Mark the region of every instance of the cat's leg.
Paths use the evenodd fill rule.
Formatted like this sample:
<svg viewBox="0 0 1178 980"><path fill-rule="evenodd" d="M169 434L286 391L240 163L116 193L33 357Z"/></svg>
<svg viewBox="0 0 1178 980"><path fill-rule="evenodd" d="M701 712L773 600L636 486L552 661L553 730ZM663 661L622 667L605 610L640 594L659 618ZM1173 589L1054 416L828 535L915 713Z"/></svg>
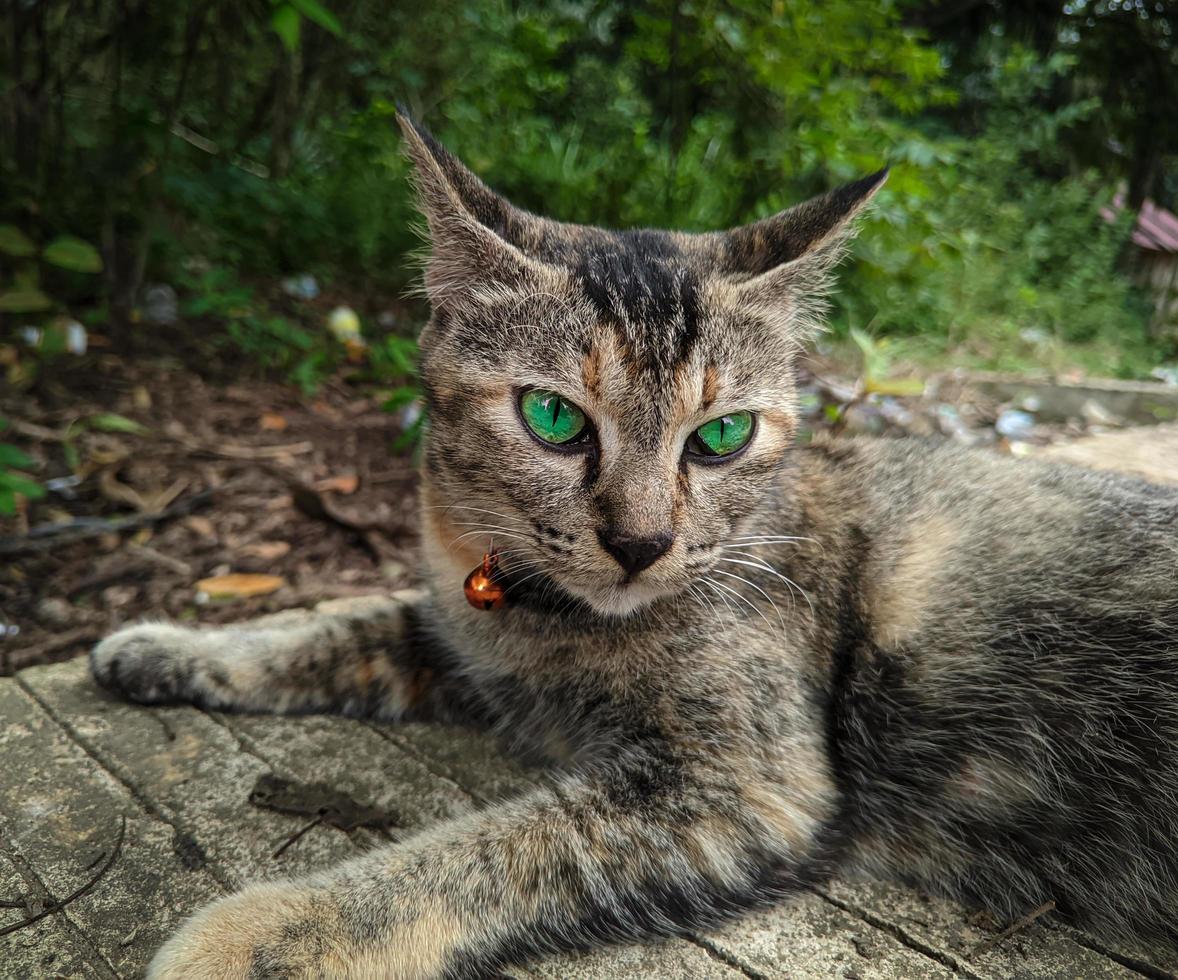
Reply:
<svg viewBox="0 0 1178 980"><path fill-rule="evenodd" d="M138 703L188 703L211 709L284 713L331 711L388 719L461 717L467 713L460 687L454 680L448 653L422 628L424 593L412 589L388 596L323 603L315 613L282 615L233 627L199 630L167 624L144 624L128 627L101 641L91 653L91 671L102 685Z"/></svg>
<svg viewBox="0 0 1178 980"><path fill-rule="evenodd" d="M402 844L372 852L328 872L307 879L256 885L198 912L159 952L148 975L152 978L298 976L416 978L488 976L503 964L523 962L540 954L598 946L613 941L649 939L703 927L799 887L827 866L822 841L829 840L835 794L817 757L794 760L809 771L795 790L763 780L756 765L685 764L672 750L615 760L612 767L572 774L523 798L441 825Z"/></svg>

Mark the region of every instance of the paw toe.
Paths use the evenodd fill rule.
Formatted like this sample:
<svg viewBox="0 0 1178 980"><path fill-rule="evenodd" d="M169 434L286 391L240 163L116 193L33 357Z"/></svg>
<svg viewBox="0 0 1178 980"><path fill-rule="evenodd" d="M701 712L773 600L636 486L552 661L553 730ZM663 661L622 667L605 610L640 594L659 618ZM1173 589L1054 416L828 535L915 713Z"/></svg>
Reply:
<svg viewBox="0 0 1178 980"><path fill-rule="evenodd" d="M101 685L130 699L144 703L160 703L181 699L192 674L192 658L183 650L185 635L183 631L168 626L141 626L130 628L105 639L95 647L90 656L92 674Z"/></svg>

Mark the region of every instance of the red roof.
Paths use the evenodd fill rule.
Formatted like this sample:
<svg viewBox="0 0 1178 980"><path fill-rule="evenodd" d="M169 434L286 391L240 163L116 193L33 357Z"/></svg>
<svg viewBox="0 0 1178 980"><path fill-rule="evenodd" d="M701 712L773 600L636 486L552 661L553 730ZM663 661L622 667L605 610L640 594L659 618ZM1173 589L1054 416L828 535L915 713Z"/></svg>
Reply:
<svg viewBox="0 0 1178 980"><path fill-rule="evenodd" d="M1151 251L1178 252L1178 216L1158 206L1151 199L1146 199L1141 206L1131 237L1133 243L1143 249ZM1111 222L1124 207L1124 193L1119 191L1114 198L1111 207L1103 208L1100 215Z"/></svg>

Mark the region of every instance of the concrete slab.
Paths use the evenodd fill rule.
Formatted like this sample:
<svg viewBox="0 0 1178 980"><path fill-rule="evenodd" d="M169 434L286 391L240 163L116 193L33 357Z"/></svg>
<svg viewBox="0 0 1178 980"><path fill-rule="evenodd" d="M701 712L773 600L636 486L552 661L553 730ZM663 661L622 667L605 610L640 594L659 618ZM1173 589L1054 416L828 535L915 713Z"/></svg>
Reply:
<svg viewBox="0 0 1178 980"><path fill-rule="evenodd" d="M1140 427L1108 432L1045 448L1040 455L1048 459L1101 469L1116 470L1156 482L1178 485L1178 422L1144 428Z"/></svg>
<svg viewBox="0 0 1178 980"><path fill-rule="evenodd" d="M93 759L12 679L5 679L0 685L0 756L3 760L3 782L0 791L0 838L7 856L55 896L64 898L85 881L115 840L123 817L127 823L120 857L99 885L59 914L60 922L71 924L116 975L138 976L152 953L187 914L225 891L209 869L186 853L178 828L145 809L128 788ZM25 941L22 930L0 940L4 946ZM0 976L30 976L12 971L0 956ZM80 674L83 664L70 665Z"/></svg>
<svg viewBox="0 0 1178 980"><path fill-rule="evenodd" d="M62 913L57 913L0 939L0 961L5 975L27 977L67 977L111 979L117 976ZM0 929L13 925L51 901L47 892L31 873L27 878L19 872L12 858L0 844L0 899L7 901L20 901L27 896L33 909L0 909Z"/></svg>

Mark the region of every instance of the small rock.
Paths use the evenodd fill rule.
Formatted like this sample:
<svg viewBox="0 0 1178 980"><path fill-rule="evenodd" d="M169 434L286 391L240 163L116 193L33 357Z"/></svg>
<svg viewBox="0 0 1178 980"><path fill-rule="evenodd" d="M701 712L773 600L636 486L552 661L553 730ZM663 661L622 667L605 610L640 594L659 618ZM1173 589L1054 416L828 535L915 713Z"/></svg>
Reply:
<svg viewBox="0 0 1178 980"><path fill-rule="evenodd" d="M39 601L34 609L37 620L48 627L63 628L69 625L73 619L73 608L67 600L59 597L48 597Z"/></svg>
<svg viewBox="0 0 1178 980"><path fill-rule="evenodd" d="M1042 399L1037 395L1026 395L1019 404L1019 408L1029 413L1036 413L1040 411L1042 407Z"/></svg>
<svg viewBox="0 0 1178 980"><path fill-rule="evenodd" d="M1026 439L1034 432L1035 418L1027 412L1016 409L1006 409L999 416L995 423L994 429L1003 437L1012 440Z"/></svg>
<svg viewBox="0 0 1178 980"><path fill-rule="evenodd" d="M284 292L293 298L303 300L312 300L319 296L320 288L315 277L309 274L303 274L282 280L281 287Z"/></svg>
<svg viewBox="0 0 1178 980"><path fill-rule="evenodd" d="M383 330L391 330L397 325L398 321L397 315L393 311L387 310L378 314L376 322Z"/></svg>
<svg viewBox="0 0 1178 980"><path fill-rule="evenodd" d="M124 585L115 585L107 588L101 593L103 602L107 609L115 610L127 605L134 601L139 595L136 587Z"/></svg>
<svg viewBox="0 0 1178 980"><path fill-rule="evenodd" d="M965 423L961 418L958 412L952 405L941 404L936 407L936 417L938 426L943 434L951 437L957 441L967 445L973 445L978 441L978 437Z"/></svg>
<svg viewBox="0 0 1178 980"><path fill-rule="evenodd" d="M143 295L142 308L142 314L145 321L154 324L167 325L175 323L178 319L178 297L174 288L166 284L154 284L146 288Z"/></svg>
<svg viewBox="0 0 1178 980"><path fill-rule="evenodd" d="M891 425L907 430L911 427L914 421L914 415L904 404L893 398L885 397L880 401L879 410L884 419Z"/></svg>
<svg viewBox="0 0 1178 980"><path fill-rule="evenodd" d="M847 432L858 434L878 435L884 431L887 425L885 417L876 406L865 403L853 403L846 408L843 414L843 420Z"/></svg>
<svg viewBox="0 0 1178 980"><path fill-rule="evenodd" d="M63 326L65 335L65 347L69 353L80 356L86 353L88 345L88 334L85 327L77 321L72 319L65 322Z"/></svg>

